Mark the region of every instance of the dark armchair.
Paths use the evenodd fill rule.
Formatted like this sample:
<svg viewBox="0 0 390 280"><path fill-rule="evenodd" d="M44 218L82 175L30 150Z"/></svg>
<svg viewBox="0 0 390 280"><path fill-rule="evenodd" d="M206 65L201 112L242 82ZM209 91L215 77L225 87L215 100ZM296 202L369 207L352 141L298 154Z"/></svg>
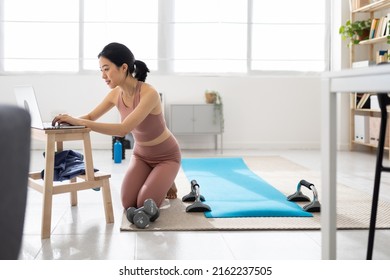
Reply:
<svg viewBox="0 0 390 280"><path fill-rule="evenodd" d="M10 105L0 105L0 259L7 260L18 259L20 251L23 232L27 194L27 186L30 158L30 146L31 138L30 115L24 110L18 107Z"/></svg>

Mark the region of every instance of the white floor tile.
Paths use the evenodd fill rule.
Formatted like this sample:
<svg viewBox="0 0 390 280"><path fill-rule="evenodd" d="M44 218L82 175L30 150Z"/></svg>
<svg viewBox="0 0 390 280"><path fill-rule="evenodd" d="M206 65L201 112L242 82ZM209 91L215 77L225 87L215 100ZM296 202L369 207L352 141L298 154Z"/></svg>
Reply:
<svg viewBox="0 0 390 280"><path fill-rule="evenodd" d="M234 259L233 255L220 233L216 232L165 232L147 233L137 233L137 248L136 259L141 260L159 259L164 260L172 260L176 259L187 260L213 260Z"/></svg>
<svg viewBox="0 0 390 280"><path fill-rule="evenodd" d="M320 245L306 235L305 231L252 231L248 232L229 232L223 233L224 238L228 244L236 259L244 260L257 259L280 260L288 260L292 259L299 260L317 260L321 258L321 254Z"/></svg>

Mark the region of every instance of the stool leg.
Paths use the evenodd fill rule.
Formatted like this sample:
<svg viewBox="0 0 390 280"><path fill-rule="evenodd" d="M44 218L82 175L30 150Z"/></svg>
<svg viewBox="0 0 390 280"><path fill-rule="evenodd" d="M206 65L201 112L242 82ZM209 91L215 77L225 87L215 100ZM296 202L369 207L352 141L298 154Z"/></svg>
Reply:
<svg viewBox="0 0 390 280"><path fill-rule="evenodd" d="M102 182L102 191L103 201L105 213L106 223L114 223L114 218L112 202L111 196L109 179L103 179Z"/></svg>
<svg viewBox="0 0 390 280"><path fill-rule="evenodd" d="M71 191L70 194L71 206L77 206L78 202L77 191ZM72 178L70 181L70 183L74 183L77 182L77 178Z"/></svg>
<svg viewBox="0 0 390 280"><path fill-rule="evenodd" d="M86 178L87 181L94 181L94 171L92 153L92 149L90 137L89 133L84 133L83 137L84 151L85 166Z"/></svg>
<svg viewBox="0 0 390 280"><path fill-rule="evenodd" d="M45 168L44 184L43 193L43 201L42 216L41 235L41 239L50 238L51 232L52 207L53 185L54 170L54 166L55 144L54 135L49 135L47 139L46 146L45 155L46 159Z"/></svg>
<svg viewBox="0 0 390 280"><path fill-rule="evenodd" d="M376 223L377 211L379 195L381 175L381 173L383 170L383 157L384 151L385 139L387 124L387 112L385 106L385 110L381 110L381 120L379 137L379 141L377 149L377 156L375 174L374 184L372 205L371 210L371 215L369 229L368 245L366 259L371 261L373 252L374 242ZM378 98L381 102L380 95L379 94Z"/></svg>

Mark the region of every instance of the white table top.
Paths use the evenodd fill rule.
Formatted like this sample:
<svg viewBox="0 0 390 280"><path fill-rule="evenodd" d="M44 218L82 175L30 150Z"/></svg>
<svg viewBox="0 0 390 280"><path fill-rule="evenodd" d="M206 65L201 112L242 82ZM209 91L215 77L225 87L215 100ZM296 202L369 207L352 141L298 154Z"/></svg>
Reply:
<svg viewBox="0 0 390 280"><path fill-rule="evenodd" d="M322 75L323 77L328 78L351 77L365 76L368 75L386 74L390 73L390 62L389 64L385 64L377 65L369 67L354 68L342 69L343 70L324 72Z"/></svg>

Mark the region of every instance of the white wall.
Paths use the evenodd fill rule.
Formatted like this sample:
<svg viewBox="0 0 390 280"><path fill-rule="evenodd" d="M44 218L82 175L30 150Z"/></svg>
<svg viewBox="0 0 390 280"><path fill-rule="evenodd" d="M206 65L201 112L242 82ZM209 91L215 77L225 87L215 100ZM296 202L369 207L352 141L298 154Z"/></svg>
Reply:
<svg viewBox="0 0 390 280"><path fill-rule="evenodd" d="M320 77L316 75L286 76L187 76L155 75L151 72L147 81L165 96L166 113L168 117L169 104L176 103L204 103L204 90L211 89L219 91L223 97L225 118L224 148L230 149L318 149L320 145ZM92 109L104 96L108 90L99 73L95 74L55 74L0 76L0 103L16 104L13 92L13 86L23 84L32 84L36 91L37 98L40 104L43 119L50 120L52 116L60 112L67 112L74 115L81 115ZM213 148L213 138L208 136L199 136L195 137L183 136L178 138L182 148ZM92 146L97 149L111 149L111 137L92 133ZM101 120L108 122L116 122L119 118L116 112L112 111ZM42 143L34 142L33 148L43 148ZM69 147L79 147L75 143Z"/></svg>

